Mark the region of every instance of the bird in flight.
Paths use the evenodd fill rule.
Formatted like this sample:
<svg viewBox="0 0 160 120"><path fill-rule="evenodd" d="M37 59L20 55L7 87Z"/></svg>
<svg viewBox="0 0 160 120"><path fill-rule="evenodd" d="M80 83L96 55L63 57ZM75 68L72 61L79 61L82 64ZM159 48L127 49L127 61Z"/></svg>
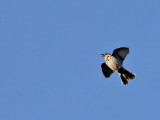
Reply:
<svg viewBox="0 0 160 120"><path fill-rule="evenodd" d="M127 47L120 47L122 48L118 48L113 51L112 55L108 53L106 53L102 54L102 58L103 56L105 60L105 62L101 64L102 71L103 73L106 78L109 78L112 73L117 72L119 73L121 80L121 81L123 85L127 85L128 84L128 80L131 81L135 78L135 74L132 73L125 69L122 65L124 60L129 52L129 48Z"/></svg>

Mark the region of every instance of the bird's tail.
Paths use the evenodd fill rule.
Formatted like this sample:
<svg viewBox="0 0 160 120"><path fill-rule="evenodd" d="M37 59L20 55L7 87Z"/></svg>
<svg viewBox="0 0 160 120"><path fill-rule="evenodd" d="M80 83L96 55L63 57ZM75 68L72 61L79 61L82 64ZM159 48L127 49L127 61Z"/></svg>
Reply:
<svg viewBox="0 0 160 120"><path fill-rule="evenodd" d="M128 84L128 83L127 79L122 75L124 74L119 73L121 79L121 83L124 85Z"/></svg>
<svg viewBox="0 0 160 120"><path fill-rule="evenodd" d="M120 74L120 78L122 75L123 79L124 79L124 78L129 80L130 81L134 79L135 78L135 74L132 73L128 71L124 68L120 68L118 71ZM121 79L122 79L122 78L121 77Z"/></svg>

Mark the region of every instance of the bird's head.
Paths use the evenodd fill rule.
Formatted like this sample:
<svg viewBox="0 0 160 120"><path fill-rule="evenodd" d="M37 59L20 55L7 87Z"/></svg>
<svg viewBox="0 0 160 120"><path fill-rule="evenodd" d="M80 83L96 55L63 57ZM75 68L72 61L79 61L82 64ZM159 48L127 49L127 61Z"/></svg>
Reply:
<svg viewBox="0 0 160 120"><path fill-rule="evenodd" d="M112 56L108 53L105 53L100 55L102 55L102 57L106 58L104 57Z"/></svg>

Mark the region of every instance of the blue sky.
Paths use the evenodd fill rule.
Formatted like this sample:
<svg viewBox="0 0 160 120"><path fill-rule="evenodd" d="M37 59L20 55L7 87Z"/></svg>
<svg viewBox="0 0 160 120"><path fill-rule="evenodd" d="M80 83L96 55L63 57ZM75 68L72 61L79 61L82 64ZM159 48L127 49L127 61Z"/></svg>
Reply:
<svg viewBox="0 0 160 120"><path fill-rule="evenodd" d="M149 120L153 119L156 120L160 119L159 113L160 109L160 93L160 76L159 65L160 57L160 33L160 1L156 0L77 0L29 0L25 1L19 0L10 1L2 0L0 2L0 78L0 119L3 120ZM124 46L130 47L130 53L127 57L124 63L124 67L130 71L136 74L136 78L126 86L121 85L120 78L116 72L110 78L106 79L101 72L101 63L105 61L101 56L102 53L107 52L112 53L113 49Z"/></svg>

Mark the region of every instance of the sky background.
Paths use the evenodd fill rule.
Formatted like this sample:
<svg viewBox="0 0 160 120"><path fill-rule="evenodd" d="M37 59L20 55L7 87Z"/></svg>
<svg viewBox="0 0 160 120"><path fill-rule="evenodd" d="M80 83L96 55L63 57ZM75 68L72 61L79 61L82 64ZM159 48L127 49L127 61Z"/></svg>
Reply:
<svg viewBox="0 0 160 120"><path fill-rule="evenodd" d="M5 0L1 0L0 3L0 120L152 120L160 120L160 63L160 0L26 0L28 1L18 0L11 1ZM106 79L101 72L101 63L105 61L100 54L107 52L111 53L116 48L124 46L129 47L131 51L124 62L124 67L130 71L136 74L136 78L126 86L122 85L118 74L114 73L110 78Z"/></svg>

